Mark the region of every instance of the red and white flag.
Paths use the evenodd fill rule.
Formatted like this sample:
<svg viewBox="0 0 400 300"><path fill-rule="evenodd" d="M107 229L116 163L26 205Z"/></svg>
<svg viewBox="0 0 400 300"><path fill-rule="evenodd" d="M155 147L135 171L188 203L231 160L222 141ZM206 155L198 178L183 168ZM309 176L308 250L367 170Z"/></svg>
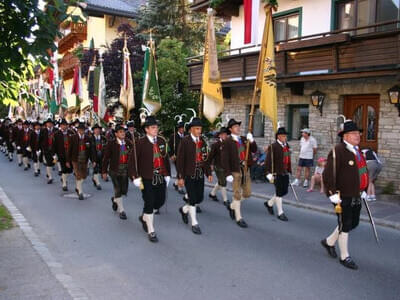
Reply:
<svg viewBox="0 0 400 300"><path fill-rule="evenodd" d="M244 44L257 44L258 22L260 6L260 0L243 0L244 14Z"/></svg>

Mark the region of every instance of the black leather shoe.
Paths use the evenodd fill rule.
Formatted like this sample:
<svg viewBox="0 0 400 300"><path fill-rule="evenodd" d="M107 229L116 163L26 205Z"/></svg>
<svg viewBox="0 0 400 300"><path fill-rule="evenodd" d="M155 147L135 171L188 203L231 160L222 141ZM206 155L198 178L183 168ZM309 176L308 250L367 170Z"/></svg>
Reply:
<svg viewBox="0 0 400 300"><path fill-rule="evenodd" d="M79 197L79 192L77 188L75 188L75 191Z"/></svg>
<svg viewBox="0 0 400 300"><path fill-rule="evenodd" d="M120 219L125 220L127 219L126 213L124 211L119 214Z"/></svg>
<svg viewBox="0 0 400 300"><path fill-rule="evenodd" d="M139 216L139 221L141 222L143 230L147 233L148 233L148 230L146 222L143 220L143 216Z"/></svg>
<svg viewBox="0 0 400 300"><path fill-rule="evenodd" d="M31 167L31 165L29 163L28 166L29 170Z"/></svg>
<svg viewBox="0 0 400 300"><path fill-rule="evenodd" d="M22 163L18 163L18 166L21 167L22 165Z"/></svg>
<svg viewBox="0 0 400 300"><path fill-rule="evenodd" d="M200 235L202 233L199 225L196 225L192 226L192 231L195 235L196 234Z"/></svg>
<svg viewBox="0 0 400 300"><path fill-rule="evenodd" d="M155 232L151 232L153 233L148 234L149 241L154 243L158 242L158 240L157 236Z"/></svg>
<svg viewBox="0 0 400 300"><path fill-rule="evenodd" d="M38 173L39 175L41 173L39 168Z"/></svg>
<svg viewBox="0 0 400 300"><path fill-rule="evenodd" d="M97 190L102 190L102 188L99 184L97 187L96 185Z"/></svg>
<svg viewBox="0 0 400 300"><path fill-rule="evenodd" d="M114 202L114 197L111 198L112 204L112 208L114 212L117 211L118 207L117 203Z"/></svg>
<svg viewBox="0 0 400 300"><path fill-rule="evenodd" d="M62 175L62 171L59 171L58 174L60 177Z"/></svg>
<svg viewBox="0 0 400 300"><path fill-rule="evenodd" d="M188 201L188 199L184 197L183 196L183 200L186 204Z"/></svg>
<svg viewBox="0 0 400 300"><path fill-rule="evenodd" d="M79 194L78 199L80 200L84 200L84 196L81 192L81 194Z"/></svg>
<svg viewBox="0 0 400 300"><path fill-rule="evenodd" d="M326 239L322 239L324 240L321 240L321 244L327 251L329 255L330 256L334 258L337 258L337 254L335 248L335 246L329 246L327 243Z"/></svg>
<svg viewBox="0 0 400 300"><path fill-rule="evenodd" d="M53 179L49 179L47 182L47 184L52 184L53 183Z"/></svg>
<svg viewBox="0 0 400 300"><path fill-rule="evenodd" d="M224 201L223 204L226 208L229 204L229 201Z"/></svg>
<svg viewBox="0 0 400 300"><path fill-rule="evenodd" d="M272 206L269 206L267 200L265 203L264 201L264 206L267 208L268 212L272 215L274 215L274 210Z"/></svg>
<svg viewBox="0 0 400 300"><path fill-rule="evenodd" d="M182 208L183 207L179 208L179 211L182 217L182 221L186 224L188 224L188 213L184 213Z"/></svg>
<svg viewBox="0 0 400 300"><path fill-rule="evenodd" d="M62 189L64 191L68 191L68 190L67 186L63 186Z"/></svg>
<svg viewBox="0 0 400 300"><path fill-rule="evenodd" d="M160 213L159 209L155 209L154 212L155 215L160 215Z"/></svg>
<svg viewBox="0 0 400 300"><path fill-rule="evenodd" d="M210 199L216 202L220 201L219 200L217 196L216 195L212 195L210 192L209 197Z"/></svg>
<svg viewBox="0 0 400 300"><path fill-rule="evenodd" d="M283 213L277 217L279 220L284 221L288 221L288 219L284 213Z"/></svg>
<svg viewBox="0 0 400 300"><path fill-rule="evenodd" d="M25 166L24 171L26 171L30 168L26 167Z"/></svg>
<svg viewBox="0 0 400 300"><path fill-rule="evenodd" d="M235 213L233 209L231 209L230 204L228 201L226 208L227 206L227 208L229 212L229 214L232 220L235 220Z"/></svg>
<svg viewBox="0 0 400 300"><path fill-rule="evenodd" d="M35 177L38 177L39 175L38 171L37 173L36 171L34 174Z"/></svg>
<svg viewBox="0 0 400 300"><path fill-rule="evenodd" d="M200 206L196 206L196 212L198 213L202 213L202 208L201 210Z"/></svg>
<svg viewBox="0 0 400 300"><path fill-rule="evenodd" d="M242 228L247 228L248 226L246 222L242 219L240 219L240 220L236 222L238 226L240 226Z"/></svg>
<svg viewBox="0 0 400 300"><path fill-rule="evenodd" d="M93 179L92 180L94 187L97 187L96 181Z"/></svg>
<svg viewBox="0 0 400 300"><path fill-rule="evenodd" d="M350 269L357 270L358 268L358 267L355 262L354 262L350 256L343 260L340 260L340 263L344 266Z"/></svg>

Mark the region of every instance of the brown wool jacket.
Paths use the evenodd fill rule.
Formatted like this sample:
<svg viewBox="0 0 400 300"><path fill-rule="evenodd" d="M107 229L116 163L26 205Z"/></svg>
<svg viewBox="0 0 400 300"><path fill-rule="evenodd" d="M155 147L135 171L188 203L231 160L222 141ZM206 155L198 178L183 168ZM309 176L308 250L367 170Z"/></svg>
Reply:
<svg viewBox="0 0 400 300"><path fill-rule="evenodd" d="M360 184L360 180L355 154L348 150L345 143L340 143L335 146L336 158L336 181L334 177L333 157L333 153L332 149L328 155L327 163L324 169L323 176L323 180L325 187L325 192L328 197L337 192L335 191L340 191L340 197L356 197L360 196L360 192L359 188Z"/></svg>
<svg viewBox="0 0 400 300"><path fill-rule="evenodd" d="M54 138L53 141L53 145L50 147L48 143L49 130L46 128L45 128L40 131L40 147L43 153L50 153L50 155L54 155L55 153L55 149ZM53 132L55 136L57 129L53 127L52 132Z"/></svg>
<svg viewBox="0 0 400 300"><path fill-rule="evenodd" d="M62 131L60 130L56 132L55 137L55 152L60 160L66 160L68 151L71 146L71 138L72 136L70 131L68 129L67 132L69 146L67 150L65 149L64 144L64 136Z"/></svg>
<svg viewBox="0 0 400 300"><path fill-rule="evenodd" d="M105 147L103 152L102 169L102 174L105 174L111 171L115 173L118 173L119 162L120 156L120 145L117 140L118 139L113 139L108 141ZM126 145L128 153L128 171L131 167L129 164L130 156L132 156L133 151L133 147L132 143L128 140L125 140Z"/></svg>
<svg viewBox="0 0 400 300"><path fill-rule="evenodd" d="M135 157L134 155L131 156L129 162L129 173L130 177L142 177L143 179L152 180L153 178L153 145L145 135L137 141L136 148L137 169L136 170ZM170 176L171 173L169 159L167 151L167 144L164 138L158 135L157 139L157 143L159 147L161 155L163 158L165 168L167 174L164 176Z"/></svg>
<svg viewBox="0 0 400 300"><path fill-rule="evenodd" d="M67 153L67 161L76 162L78 161L79 147L79 134L75 134L71 136L70 147L68 152ZM86 148L86 159L88 162L89 158L93 163L95 161L95 157L94 148L92 144L89 136L85 134L84 136L84 140Z"/></svg>
<svg viewBox="0 0 400 300"><path fill-rule="evenodd" d="M183 179L187 176L191 176L195 175L196 159L196 145L192 139L191 134L183 138L180 143L177 155L176 165L177 169L178 177L179 179ZM203 148L204 157L203 155L204 160L202 163L201 167L206 176L211 176L211 170L208 158L207 151L207 144L202 137L200 138L203 143Z"/></svg>
<svg viewBox="0 0 400 300"><path fill-rule="evenodd" d="M238 148L236 143L234 139L230 136L224 141L224 145L222 153L222 165L225 172L226 176L230 175L234 172L240 172L240 161ZM257 153L257 145L255 141L252 143L250 143L250 149L247 161L247 166L250 167L253 163L253 161L251 153ZM247 139L243 136L241 136L241 140L242 140L246 149Z"/></svg>
<svg viewBox="0 0 400 300"><path fill-rule="evenodd" d="M33 129L31 132L30 142L30 146L32 150L32 151L36 152L36 151L40 150L40 131L38 135Z"/></svg>
<svg viewBox="0 0 400 300"><path fill-rule="evenodd" d="M277 142L275 142L268 147L266 159L266 173L269 174L283 175L287 172L284 170L283 157L283 147ZM291 165L289 165L289 173L292 173ZM272 166L272 155L273 157L273 169ZM290 146L288 144L289 148L290 150ZM271 153L271 149L273 150Z"/></svg>
<svg viewBox="0 0 400 300"><path fill-rule="evenodd" d="M211 147L209 159L211 165L220 169L222 169L223 168L222 163L222 153L224 145L224 144L219 138Z"/></svg>

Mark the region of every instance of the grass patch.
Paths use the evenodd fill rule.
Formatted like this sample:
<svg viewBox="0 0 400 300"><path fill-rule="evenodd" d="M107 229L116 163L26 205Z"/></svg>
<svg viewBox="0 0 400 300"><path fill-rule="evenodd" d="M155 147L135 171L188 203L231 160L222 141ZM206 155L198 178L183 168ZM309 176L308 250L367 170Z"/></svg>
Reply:
<svg viewBox="0 0 400 300"><path fill-rule="evenodd" d="M13 221L12 217L4 206L0 204L0 231L12 228L13 226Z"/></svg>

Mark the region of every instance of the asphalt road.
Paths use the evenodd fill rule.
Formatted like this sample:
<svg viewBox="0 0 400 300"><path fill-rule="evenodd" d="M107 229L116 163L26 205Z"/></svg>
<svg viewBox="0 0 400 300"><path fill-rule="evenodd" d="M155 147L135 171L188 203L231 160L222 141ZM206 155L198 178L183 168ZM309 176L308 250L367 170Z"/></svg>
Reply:
<svg viewBox="0 0 400 300"><path fill-rule="evenodd" d="M201 206L204 212L197 217L203 233L200 237L193 234L189 226L182 223L178 210L182 202L181 197L170 187L166 206L162 208L160 216L156 216L155 226L160 242L155 244L149 242L138 221L138 217L142 210L142 201L139 191L131 185L125 208L129 220L123 221L111 209L112 186L110 182L103 182L103 191L96 191L88 179L83 189L92 196L85 201L64 197L58 178L53 185L46 185L43 167L41 177L33 177L32 171L25 172L14 163L10 163L1 155L0 160L0 185L30 223L38 236L47 246L54 257L63 265L64 269L92 299L322 299L400 299L400 231L378 227L381 243L378 247L375 242L368 224L362 223L350 236L350 253L360 267L358 271L345 269L338 261L329 257L319 242L335 227L336 217L298 208L284 207L290 222L284 223L267 214L261 200L255 199L246 200L243 204L242 214L250 227L246 229L240 228L231 220L225 207L221 204L205 199ZM73 180L71 176L69 186L73 191Z"/></svg>

